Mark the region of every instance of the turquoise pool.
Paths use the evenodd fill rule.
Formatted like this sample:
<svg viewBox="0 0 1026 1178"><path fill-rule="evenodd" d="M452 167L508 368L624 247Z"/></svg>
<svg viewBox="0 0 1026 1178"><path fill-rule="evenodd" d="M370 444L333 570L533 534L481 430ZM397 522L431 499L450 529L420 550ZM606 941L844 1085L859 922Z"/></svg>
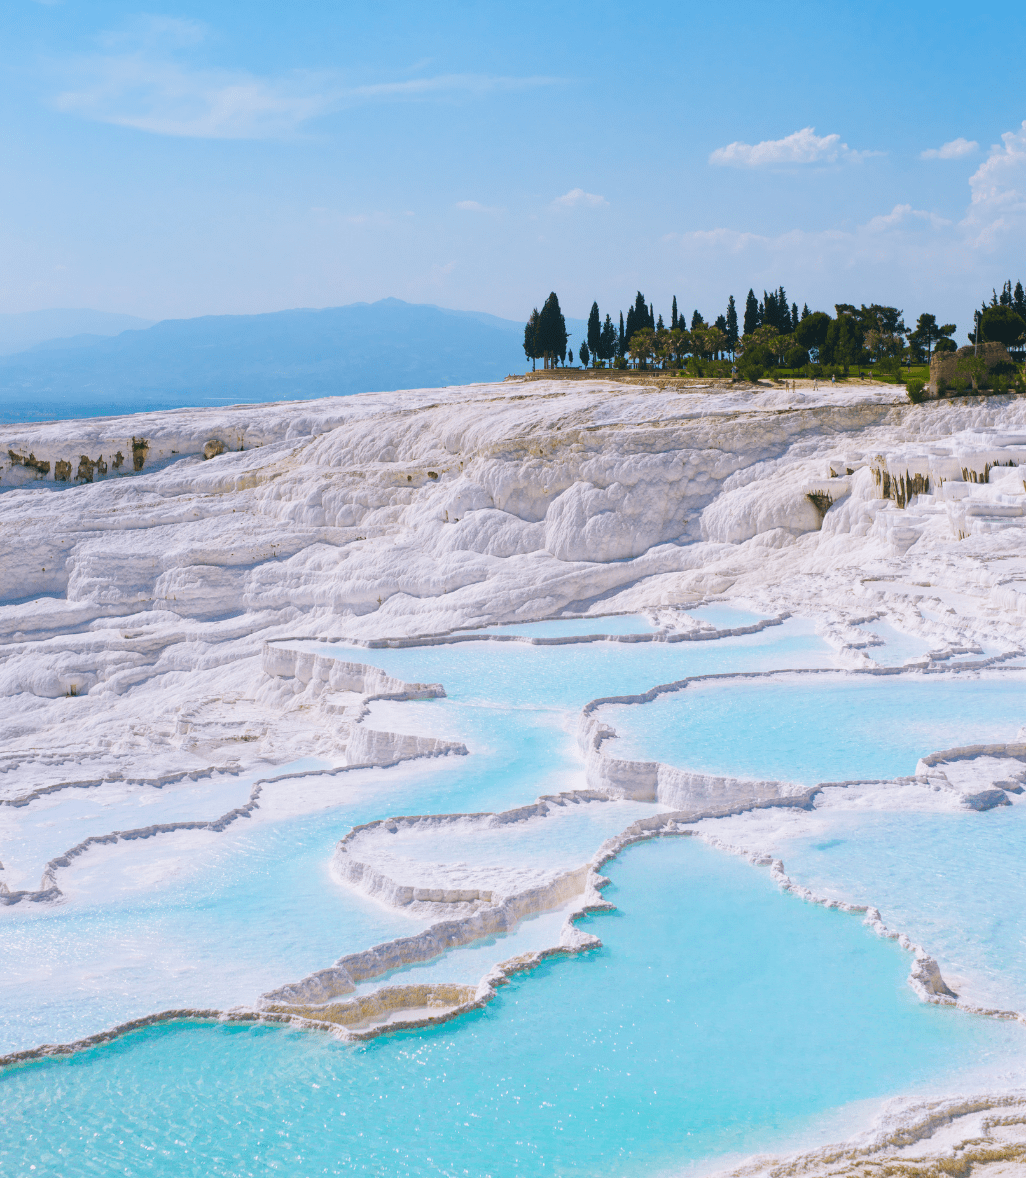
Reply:
<svg viewBox="0 0 1026 1178"><path fill-rule="evenodd" d="M193 1024L162 1026L74 1057L11 1069L0 1088L0 1167L6 1175L111 1173L238 1176L259 1173L525 1176L538 1174L649 1175L683 1163L815 1137L818 1118L840 1105L876 1098L957 1074L960 1068L1006 1059L1022 1047L1022 1029L919 1004L904 983L909 958L891 943L874 938L852 917L806 905L775 890L767 875L690 840L675 839L632 847L611 869L617 913L588 921L605 946L576 961L556 960L513 982L490 1007L455 1024L346 1047L320 1034Z"/></svg>
<svg viewBox="0 0 1026 1178"><path fill-rule="evenodd" d="M608 866L617 912L583 922L605 945L574 960L558 959L514 980L487 1009L440 1028L349 1047L318 1033L197 1023L163 1025L77 1055L8 1069L0 1078L0 1171L14 1175L111 1173L232 1176L279 1171L290 1174L656 1175L693 1163L820 1138L841 1108L933 1085L956 1084L964 1069L1015 1072L1024 1028L922 1005L906 984L909 956L853 919L777 892L767 873L689 839L663 839L633 847ZM265 809L219 834L168 835L84 856L60 878L68 900L52 909L26 905L0 910L6 955L0 961L0 1028L5 1050L73 1039L161 1008L251 1003L260 992L328 965L340 955L414 931L427 921L388 909L333 881L327 867L335 842L354 826L386 815L497 811L585 784L574 732L582 704L694 675L832 666L832 654L807 622L795 618L756 634L705 642L532 645L488 642L376 650L304 642L304 648L372 664L406 680L444 683L444 700L373 704L368 725L464 740L470 756L270 784ZM711 770L813 781L908 774L920 754L971 739L1006 739L1021 725L1022 674L971 677L822 675L719 682L602 714L622 732L618 750ZM924 933L958 949L965 930L948 906L974 857L907 906L894 865L914 824L901 831L858 815L847 832L818 839L845 851L792 849L798 873L842 889L856 878L868 897L914 922L933 905ZM471 849L443 836L422 854L575 864L617 824L583 807L537 833L513 829ZM26 865L103 825L102 807L68 792L69 805L18 811L7 830ZM514 935L458 950L391 978L474 981L496 960L553 942L557 912L524 923ZM111 821L161 821L215 809L248 785L237 780L112 801ZM994 870L973 911L994 913L987 888L1012 889L1026 827L1008 823ZM967 969L1000 969L1019 927L1013 923L993 935L998 955L979 961L962 953ZM924 847L950 839L923 827ZM971 845L990 855L983 835Z"/></svg>
<svg viewBox="0 0 1026 1178"><path fill-rule="evenodd" d="M614 755L736 776L788 780L810 785L825 781L888 778L915 773L917 760L928 753L967 744L1014 741L1026 717L1026 675L1013 671L974 673L964 676L909 674L901 676L849 675L783 676L697 683L642 704L603 707L599 715L618 731Z"/></svg>

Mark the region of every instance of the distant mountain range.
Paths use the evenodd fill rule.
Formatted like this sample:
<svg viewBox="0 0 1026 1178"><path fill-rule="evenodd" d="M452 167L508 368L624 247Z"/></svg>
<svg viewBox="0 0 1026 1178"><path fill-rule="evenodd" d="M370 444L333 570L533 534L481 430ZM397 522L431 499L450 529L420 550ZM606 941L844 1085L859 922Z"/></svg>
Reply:
<svg viewBox="0 0 1026 1178"><path fill-rule="evenodd" d="M324 396L502 380L507 374L526 370L522 343L523 324L482 313L450 310L388 298L371 304L359 303L337 308L161 321L152 326L141 320L88 311L35 312L71 329L63 338L33 339L27 350L0 356L0 421L48 420L190 406L309 399ZM30 317L0 316L0 347L16 333L6 321ZM584 321L567 319L573 348L583 336ZM113 325L116 320L129 321L130 331Z"/></svg>
<svg viewBox="0 0 1026 1178"><path fill-rule="evenodd" d="M129 329L143 329L153 326L154 321L130 315L83 309L53 309L30 312L0 314L0 357L28 350L45 342L70 341L69 337L75 337L86 343L105 337L114 336Z"/></svg>

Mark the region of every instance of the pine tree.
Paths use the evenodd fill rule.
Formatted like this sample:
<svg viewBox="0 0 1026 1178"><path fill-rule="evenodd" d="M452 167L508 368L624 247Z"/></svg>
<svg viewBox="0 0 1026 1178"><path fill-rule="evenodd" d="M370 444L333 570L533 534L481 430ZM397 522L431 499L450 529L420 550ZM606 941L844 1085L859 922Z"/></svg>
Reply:
<svg viewBox="0 0 1026 1178"><path fill-rule="evenodd" d="M801 316L801 321L809 317L810 313L807 303L803 304L803 308Z"/></svg>
<svg viewBox="0 0 1026 1178"><path fill-rule="evenodd" d="M591 354L595 356L599 354L601 331L601 320L597 302L593 302L587 324L587 344Z"/></svg>
<svg viewBox="0 0 1026 1178"><path fill-rule="evenodd" d="M738 340L738 322L734 296L730 295L725 320L726 325L725 329L725 333L727 340L727 348L733 356L735 352Z"/></svg>
<svg viewBox="0 0 1026 1178"><path fill-rule="evenodd" d="M760 312L758 303L754 294L754 290L750 289L746 301L746 305L743 324L743 334L747 336L753 332L760 326L761 320Z"/></svg>
<svg viewBox="0 0 1026 1178"><path fill-rule="evenodd" d="M674 295L672 300L671 319L671 330L675 330L678 325L678 313L676 296Z"/></svg>
<svg viewBox="0 0 1026 1178"><path fill-rule="evenodd" d="M999 300L999 304L1003 306L1012 306L1013 299L1012 296L1012 289L1010 279L1004 285Z"/></svg>

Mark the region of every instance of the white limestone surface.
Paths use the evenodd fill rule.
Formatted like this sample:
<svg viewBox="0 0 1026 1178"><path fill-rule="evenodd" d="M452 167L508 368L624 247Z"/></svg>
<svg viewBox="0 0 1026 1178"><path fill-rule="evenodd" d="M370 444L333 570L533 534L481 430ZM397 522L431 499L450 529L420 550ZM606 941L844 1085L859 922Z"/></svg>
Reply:
<svg viewBox="0 0 1026 1178"><path fill-rule="evenodd" d="M712 599L737 602L773 618L790 612L814 619L843 667L873 666L874 623L926 645L922 667L1021 656L1026 594L1026 486L1016 472L1026 456L1026 400L1014 397L969 398L910 406L898 389L831 387L817 393L715 389L685 394L597 381L490 385L5 427L0 482L0 799L16 810L26 799L124 783L130 790L203 779L260 781L289 763L312 758L332 772L466 752L456 741L367 727L368 701L423 698L445 685L401 684L378 672L288 649L300 639L403 643L464 629L571 614L672 610ZM633 823L624 839L680 830L702 812L801 805L802 795L779 783L743 783L612 764L596 730L585 739L595 792L678 811ZM468 869L461 880L430 875L423 854L379 874L399 887L479 892L475 899L417 900L478 906L464 921L504 920L580 894L583 907L600 903L596 872L613 841L585 864L529 879L515 862L490 876ZM255 786L228 811L109 832L118 839L174 836L165 826L194 821L210 832L232 812L262 805ZM905 788L920 799L944 775L948 798L970 794L961 760L954 756ZM409 1001L458 1010L457 995L424 992ZM27 892L21 863L0 888L8 900ZM60 854L37 890L59 888ZM587 944L570 920L563 949ZM921 988L943 999L924 964Z"/></svg>

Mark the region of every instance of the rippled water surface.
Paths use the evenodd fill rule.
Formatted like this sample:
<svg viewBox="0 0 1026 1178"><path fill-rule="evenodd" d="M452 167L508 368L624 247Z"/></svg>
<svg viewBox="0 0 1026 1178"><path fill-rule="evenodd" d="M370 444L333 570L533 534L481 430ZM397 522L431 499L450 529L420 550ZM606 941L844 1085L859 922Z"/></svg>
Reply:
<svg viewBox="0 0 1026 1178"><path fill-rule="evenodd" d="M156 1027L70 1058L12 1068L0 1082L0 1173L15 1175L117 1173L165 1175L332 1174L653 1175L683 1163L815 1137L821 1117L845 1105L949 1081L965 1067L1014 1068L1023 1028L922 1005L906 984L909 956L850 917L778 893L765 872L688 839L664 839L634 847L608 866L617 912L584 921L605 947L516 978L487 1009L443 1027L348 1047L320 1034L196 1023ZM575 737L580 707L593 698L631 694L694 675L832 666L832 654L808 622L793 619L755 634L704 642L478 643L377 650L304 642L304 649L368 663L406 680L444 684L444 700L372 704L368 726L463 740L470 755L269 784L257 813L219 833L166 835L89 852L60 874L65 902L0 909L0 1029L4 1050L72 1039L162 1008L252 1003L260 992L328 965L340 955L415 931L428 921L379 905L330 877L333 845L355 825L390 815L499 811L586 784ZM1009 739L1020 726L1025 676L879 678L832 675L709 684L602 714L621 731L620 751L720 771L814 781L912 773L918 755L965 741ZM1023 931L992 899L1016 894L1021 827L972 816L853 815L828 835L789 847L797 874L834 891L857 887L952 953L967 973L1018 967ZM45 803L4 814L3 837L23 871L90 832L194 816L208 818L249 791L236 779L165 791L53 795ZM569 807L548 825L512 827L467 846L456 829L395 850L415 862L497 863L520 853L525 866L575 866L645 808L640 802ZM555 912L387 979L476 981L496 961L555 943L564 914ZM505 629L546 637L597 632L589 618ZM713 606L695 613L722 628L752 624L757 616ZM611 637L649 631L644 618L601 619ZM953 910L981 921L976 957ZM969 897L957 893L983 858L991 865Z"/></svg>
<svg viewBox="0 0 1026 1178"><path fill-rule="evenodd" d="M919 1004L905 984L908 956L843 914L809 906L776 891L766 874L687 839L644 844L628 851L611 869L618 912L587 922L606 944L580 961L555 961L513 982L489 1008L458 1023L350 1047L318 1034L203 1025L156 1028L74 1057L9 1071L0 1090L0 1167L5 1175L111 1173L170 1175L326 1174L649 1175L670 1165L815 1135L816 1116L847 1102L887 1095L987 1058L1000 1059L1022 1046L1021 1029Z"/></svg>
<svg viewBox="0 0 1026 1178"><path fill-rule="evenodd" d="M696 684L643 705L607 707L600 714L619 734L615 755L657 761L718 774L797 781L809 785L825 781L886 778L913 774L920 756L964 744L1014 741L1026 715L1026 677L1017 672L965 676L908 674L900 676L840 675L741 680Z"/></svg>
<svg viewBox="0 0 1026 1178"><path fill-rule="evenodd" d="M890 925L901 929L937 957L946 980L975 1003L1026 1012L1026 913L1019 901L1026 848L1026 800L1014 804L982 813L879 813L823 812L818 816L820 829L815 836L783 840L775 848L784 858L788 873L818 893L878 905Z"/></svg>

